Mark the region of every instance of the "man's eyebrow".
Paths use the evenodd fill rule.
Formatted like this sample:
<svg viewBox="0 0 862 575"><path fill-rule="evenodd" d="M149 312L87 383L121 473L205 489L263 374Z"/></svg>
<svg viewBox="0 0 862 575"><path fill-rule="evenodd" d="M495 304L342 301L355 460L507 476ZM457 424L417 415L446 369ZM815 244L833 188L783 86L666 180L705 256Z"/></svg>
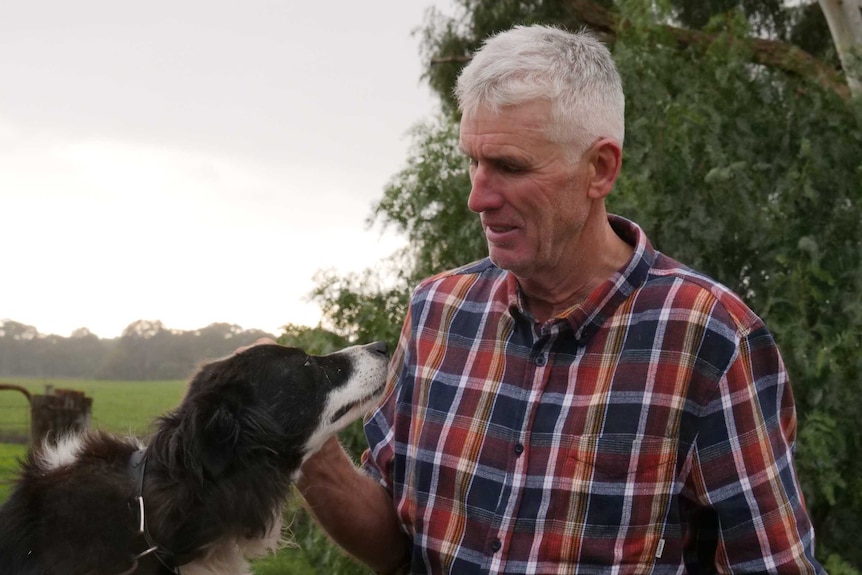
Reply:
<svg viewBox="0 0 862 575"><path fill-rule="evenodd" d="M503 153L486 156L486 161L491 163L498 164L524 165L528 162L523 158L514 155ZM457 147L461 154L469 158L474 158L460 143Z"/></svg>

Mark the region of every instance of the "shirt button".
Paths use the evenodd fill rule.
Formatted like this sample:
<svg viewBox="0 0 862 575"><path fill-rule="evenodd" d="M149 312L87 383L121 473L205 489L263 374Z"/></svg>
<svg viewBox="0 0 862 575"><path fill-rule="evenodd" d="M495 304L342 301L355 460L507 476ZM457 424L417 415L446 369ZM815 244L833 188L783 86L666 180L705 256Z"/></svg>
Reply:
<svg viewBox="0 0 862 575"><path fill-rule="evenodd" d="M496 539L492 542L491 547L492 552L495 553L499 551L502 547L502 543L498 537L497 539Z"/></svg>
<svg viewBox="0 0 862 575"><path fill-rule="evenodd" d="M547 361L547 355L543 353L535 357L534 361L537 366L541 367L545 365Z"/></svg>
<svg viewBox="0 0 862 575"><path fill-rule="evenodd" d="M517 442L514 446L514 451L517 456L519 456L523 453L524 449L524 448L523 444Z"/></svg>

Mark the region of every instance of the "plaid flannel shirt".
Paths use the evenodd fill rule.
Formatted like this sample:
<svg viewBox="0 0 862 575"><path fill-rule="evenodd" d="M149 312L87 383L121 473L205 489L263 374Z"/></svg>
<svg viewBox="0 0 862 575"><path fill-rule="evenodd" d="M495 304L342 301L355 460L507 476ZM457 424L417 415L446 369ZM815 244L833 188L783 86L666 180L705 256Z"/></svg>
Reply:
<svg viewBox="0 0 862 575"><path fill-rule="evenodd" d="M478 573L823 573L813 555L813 534L793 465L796 418L789 382L775 342L760 319L726 288L655 251L636 224L611 216L615 231L636 249L628 264L581 303L542 325L526 313L515 277L486 260L426 280L416 289L390 369L389 392L365 425L370 448L363 457L364 468L391 492L400 520L412 540L411 573Z"/></svg>

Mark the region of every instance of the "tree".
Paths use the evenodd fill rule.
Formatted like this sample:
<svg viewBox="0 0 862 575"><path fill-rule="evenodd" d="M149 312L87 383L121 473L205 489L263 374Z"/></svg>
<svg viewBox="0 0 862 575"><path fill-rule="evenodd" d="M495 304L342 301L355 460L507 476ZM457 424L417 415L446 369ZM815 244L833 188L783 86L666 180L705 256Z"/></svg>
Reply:
<svg viewBox="0 0 862 575"><path fill-rule="evenodd" d="M804 490L821 543L821 553L838 552L857 566L862 565L858 549L846 535L849 525L858 524L851 514L859 512L862 445L846 426L853 418L860 391L859 351L862 322L860 293L862 196L862 127L857 113L832 92L766 68L753 72L746 58L736 58L732 44L718 41L704 58L690 59L690 53L645 48L650 42L648 33L643 39L630 37L618 44L615 52L627 81L639 84L638 94L629 100L630 136L626 144L626 167L613 197L612 209L639 220L659 248L721 280L739 293L759 312L776 335L792 378L800 419L798 461Z"/></svg>
<svg viewBox="0 0 862 575"><path fill-rule="evenodd" d="M287 323L278 339L279 344L291 347L297 347L312 355L324 355L338 350L348 346L350 341L345 337L320 327L311 327Z"/></svg>
<svg viewBox="0 0 862 575"><path fill-rule="evenodd" d="M185 379L203 362L228 355L241 346L271 335L261 330L244 330L236 324L215 323L198 330L185 331L166 328L160 321L139 320L126 327L121 337L114 339L100 339L86 328L76 329L69 338L53 335L43 335L34 327L7 320L0 323L0 375L10 376L132 380Z"/></svg>
<svg viewBox="0 0 862 575"><path fill-rule="evenodd" d="M406 167L391 180L371 219L395 227L411 241L408 251L395 257L400 272L384 292L361 278L380 277L373 272L344 281L328 275L315 294L338 333L359 334L362 318L373 317L378 331L400 324L407 295L418 278L485 256L475 216L465 207L469 186L464 163L455 151L457 112L450 96L458 70L487 35L519 23L543 22L575 29L587 24L611 44L627 90L627 130L623 172L609 203L610 210L640 222L658 249L719 279L744 297L763 316L781 346L793 384L799 412L798 463L806 498L818 535L818 554L832 573L858 573L862 556L854 535L862 530L862 440L854 425L862 387L862 125L859 105L848 98L855 74L842 56L843 76L837 70L824 15L813 3L792 8L777 0L691 0L596 2L585 0L541 0L523 1L459 0L460 11L453 19L431 11L424 32L423 56L427 64L426 79L441 96L441 115L413 131L414 144ZM401 303L383 308L384 299Z"/></svg>
<svg viewBox="0 0 862 575"><path fill-rule="evenodd" d="M36 339L39 334L35 327L10 320L3 320L0 324L0 372L9 375L18 375L29 365L29 359L24 353L26 344Z"/></svg>
<svg viewBox="0 0 862 575"><path fill-rule="evenodd" d="M35 327L10 320L5 320L0 323L0 337L8 340L23 341L29 341L38 337L39 333Z"/></svg>

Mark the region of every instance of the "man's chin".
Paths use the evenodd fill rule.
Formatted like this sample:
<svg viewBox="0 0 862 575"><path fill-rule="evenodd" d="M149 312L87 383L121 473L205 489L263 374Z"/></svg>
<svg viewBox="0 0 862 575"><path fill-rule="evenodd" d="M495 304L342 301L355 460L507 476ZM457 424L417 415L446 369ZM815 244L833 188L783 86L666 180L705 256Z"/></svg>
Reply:
<svg viewBox="0 0 862 575"><path fill-rule="evenodd" d="M508 253L501 253L497 250L491 249L489 253L489 258L498 268L506 270L517 276L519 276L526 273L529 268L529 262L527 262L522 258L516 257L512 254Z"/></svg>

